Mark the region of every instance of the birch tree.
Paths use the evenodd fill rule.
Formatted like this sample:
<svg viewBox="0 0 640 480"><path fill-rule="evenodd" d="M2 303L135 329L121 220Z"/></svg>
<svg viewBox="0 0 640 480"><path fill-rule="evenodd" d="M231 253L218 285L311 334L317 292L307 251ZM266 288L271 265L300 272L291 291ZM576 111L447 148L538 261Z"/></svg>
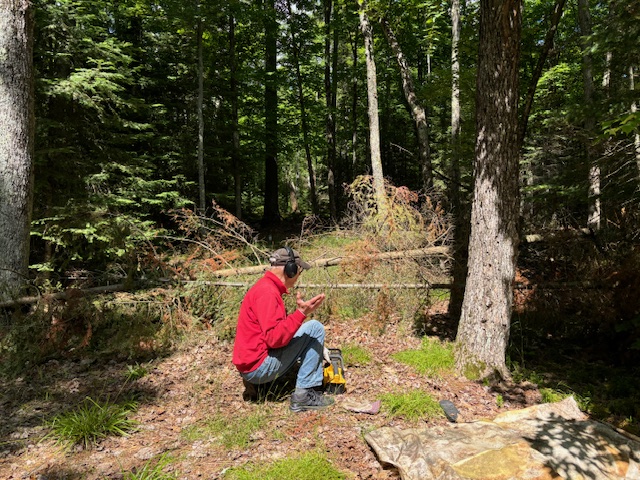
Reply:
<svg viewBox="0 0 640 480"><path fill-rule="evenodd" d="M372 27L366 12L366 0L358 0L360 24L364 39L366 64L369 129L370 151L374 190L379 213L382 213L386 206L386 198L381 157L377 83L377 77L376 66L374 56Z"/></svg>

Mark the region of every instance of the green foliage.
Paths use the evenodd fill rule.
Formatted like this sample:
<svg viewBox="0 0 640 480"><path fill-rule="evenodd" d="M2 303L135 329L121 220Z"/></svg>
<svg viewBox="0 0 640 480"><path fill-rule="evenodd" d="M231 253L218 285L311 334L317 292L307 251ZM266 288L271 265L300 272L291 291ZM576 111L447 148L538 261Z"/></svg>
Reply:
<svg viewBox="0 0 640 480"><path fill-rule="evenodd" d="M252 480L256 479L269 480L280 480L285 478L289 478L299 480L339 480L347 478L344 474L338 470L319 452L308 452L291 458L287 458L263 465L251 464L241 467L233 468L224 473L223 478L231 480Z"/></svg>
<svg viewBox="0 0 640 480"><path fill-rule="evenodd" d="M226 448L247 448L252 443L252 439L256 432L266 427L269 417L269 411L262 410L244 416L231 418L227 415L221 414L212 418L207 419L203 424L195 424L186 428L181 432L181 436L186 440L191 442L203 439L214 439Z"/></svg>
<svg viewBox="0 0 640 480"><path fill-rule="evenodd" d="M455 366L453 343L443 342L436 338L423 337L421 348L417 350L409 350L398 352L392 355L395 360L413 367L421 374L436 377L452 372Z"/></svg>
<svg viewBox="0 0 640 480"><path fill-rule="evenodd" d="M179 474L175 472L168 473L163 470L172 463L171 456L164 454L157 460L152 459L148 460L141 468L137 468L132 472L123 472L123 480L177 480Z"/></svg>
<svg viewBox="0 0 640 480"><path fill-rule="evenodd" d="M127 365L127 369L125 373L126 379L128 381L134 381L138 379L142 378L148 374L148 369L146 365L137 363L134 365Z"/></svg>
<svg viewBox="0 0 640 480"><path fill-rule="evenodd" d="M36 309L24 315L17 315L9 325L0 325L0 373L11 376L19 375L41 363L53 359L82 357L87 354L137 362L125 373L132 379L144 373L146 365L137 363L163 354L173 345L187 326L191 324L191 318L186 310L173 304L173 298L166 298L167 292L151 291L129 296L121 295L118 299L110 296L94 298L78 298L66 303L49 303L44 301L38 304Z"/></svg>
<svg viewBox="0 0 640 480"><path fill-rule="evenodd" d="M384 409L391 418L396 417L401 417L410 420L428 420L437 418L444 415L438 401L428 394L420 390L415 390L407 392L382 394L381 398Z"/></svg>
<svg viewBox="0 0 640 480"><path fill-rule="evenodd" d="M550 388L541 388L540 390L542 403L553 403L561 401L569 395Z"/></svg>
<svg viewBox="0 0 640 480"><path fill-rule="evenodd" d="M73 410L56 415L47 425L52 430L45 438L53 437L58 444L69 446L80 444L87 449L102 439L112 435L117 436L125 436L136 428L137 423L127 417L138 408L134 401L119 405L108 401L99 403L87 396L82 404Z"/></svg>

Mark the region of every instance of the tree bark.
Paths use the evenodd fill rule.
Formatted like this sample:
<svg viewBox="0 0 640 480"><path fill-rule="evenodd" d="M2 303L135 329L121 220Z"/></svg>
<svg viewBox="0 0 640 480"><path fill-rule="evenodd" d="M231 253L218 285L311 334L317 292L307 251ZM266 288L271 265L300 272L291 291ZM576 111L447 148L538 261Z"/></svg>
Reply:
<svg viewBox="0 0 640 480"><path fill-rule="evenodd" d="M265 131L264 135L265 151L265 172L264 209L262 223L265 226L271 225L280 221L278 171L277 157L278 119L277 112L278 104L276 75L277 71L277 25L275 9L275 0L265 0L264 4L265 34L265 78Z"/></svg>
<svg viewBox="0 0 640 480"><path fill-rule="evenodd" d="M418 140L418 156L423 174L423 185L426 192L433 187L433 173L430 155L429 134L429 129L427 115L425 109L420 103L416 94L411 70L408 64L397 39L386 18L381 18L381 24L388 42L396 58L400 71L404 95L406 100L409 105L416 128Z"/></svg>
<svg viewBox="0 0 640 480"><path fill-rule="evenodd" d="M358 0L360 21L360 27L364 37L367 80L368 110L369 126L370 151L374 189L374 193L379 213L383 215L386 213L386 197L381 157L379 120L376 65L374 56L372 28L366 13L366 0Z"/></svg>
<svg viewBox="0 0 640 480"><path fill-rule="evenodd" d="M509 377L505 356L509 335L517 254L518 184L519 155L517 106L518 102L518 69L520 46L522 5L521 0L480 0L480 29L478 69L476 91L476 147L474 163L474 195L472 205L468 273L461 318L457 335L456 366L464 374L472 378L483 378L498 375L504 378Z"/></svg>
<svg viewBox="0 0 640 480"><path fill-rule="evenodd" d="M33 41L34 29L33 8L30 0L0 0L0 209L0 300L15 296L28 277L30 229L33 195L33 165L35 132L33 58Z"/></svg>

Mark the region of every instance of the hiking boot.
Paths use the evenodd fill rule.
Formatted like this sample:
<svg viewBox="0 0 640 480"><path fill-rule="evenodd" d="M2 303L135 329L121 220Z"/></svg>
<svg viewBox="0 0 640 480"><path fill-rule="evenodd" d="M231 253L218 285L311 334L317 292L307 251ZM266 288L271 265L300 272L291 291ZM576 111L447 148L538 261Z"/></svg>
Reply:
<svg viewBox="0 0 640 480"><path fill-rule="evenodd" d="M310 410L318 410L326 408L334 403L333 399L313 389L309 388L310 389L304 389L302 392L294 391L291 396L290 410L294 412L298 412Z"/></svg>
<svg viewBox="0 0 640 480"><path fill-rule="evenodd" d="M253 402L257 401L259 397L257 385L252 384L243 379L243 384L245 389L242 395L244 401Z"/></svg>

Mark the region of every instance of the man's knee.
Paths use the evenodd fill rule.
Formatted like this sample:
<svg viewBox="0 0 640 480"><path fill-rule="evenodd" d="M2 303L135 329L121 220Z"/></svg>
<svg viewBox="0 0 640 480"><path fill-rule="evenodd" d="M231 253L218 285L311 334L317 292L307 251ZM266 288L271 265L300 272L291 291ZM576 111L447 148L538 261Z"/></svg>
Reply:
<svg viewBox="0 0 640 480"><path fill-rule="evenodd" d="M312 337L318 339L324 339L325 333L324 325L320 322L316 320L310 320L304 324L308 334Z"/></svg>

